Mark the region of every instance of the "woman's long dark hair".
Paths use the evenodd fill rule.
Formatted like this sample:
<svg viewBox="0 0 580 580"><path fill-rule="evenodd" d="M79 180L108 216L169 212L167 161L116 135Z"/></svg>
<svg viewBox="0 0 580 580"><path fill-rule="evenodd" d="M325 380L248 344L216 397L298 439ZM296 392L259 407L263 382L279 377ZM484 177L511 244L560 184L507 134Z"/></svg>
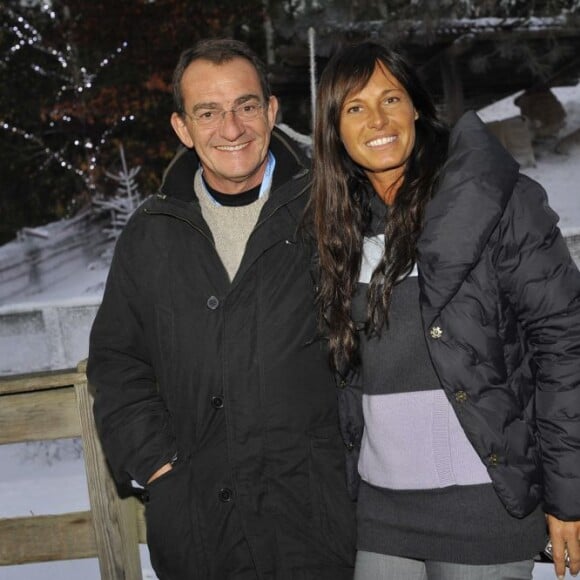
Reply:
<svg viewBox="0 0 580 580"><path fill-rule="evenodd" d="M336 369L358 362L357 332L351 316L352 299L359 276L364 233L370 214L369 201L375 192L362 168L351 160L342 144L339 131L341 109L347 96L365 86L379 63L386 67L406 90L418 115L415 125L416 138L414 148L405 168L403 178L385 222L385 248L384 257L373 273L369 286L366 331L369 335L380 334L387 322L392 290L396 282L409 271L417 257L416 248L426 204L433 194L438 176L447 154L448 130L438 118L434 104L412 67L401 54L376 43L365 42L360 44L346 47L334 55L323 71L318 90L314 143L313 189L309 209L310 217L317 238L320 272L318 303L323 323L329 336L331 360Z"/></svg>

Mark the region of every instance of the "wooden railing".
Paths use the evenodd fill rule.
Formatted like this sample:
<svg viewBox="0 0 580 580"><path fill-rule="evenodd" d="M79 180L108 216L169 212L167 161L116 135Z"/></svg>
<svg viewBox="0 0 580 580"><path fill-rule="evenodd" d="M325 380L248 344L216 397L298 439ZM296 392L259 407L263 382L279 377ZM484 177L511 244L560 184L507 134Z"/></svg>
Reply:
<svg viewBox="0 0 580 580"><path fill-rule="evenodd" d="M145 543L145 528L142 506L135 498L120 499L108 470L96 432L92 411L92 398L89 392L84 366L82 362L77 370L33 374L14 377L0 378L0 444L77 437L82 437L90 506L90 511L51 515L0 518L0 566L49 561L98 557L101 580L142 580L138 543Z"/></svg>

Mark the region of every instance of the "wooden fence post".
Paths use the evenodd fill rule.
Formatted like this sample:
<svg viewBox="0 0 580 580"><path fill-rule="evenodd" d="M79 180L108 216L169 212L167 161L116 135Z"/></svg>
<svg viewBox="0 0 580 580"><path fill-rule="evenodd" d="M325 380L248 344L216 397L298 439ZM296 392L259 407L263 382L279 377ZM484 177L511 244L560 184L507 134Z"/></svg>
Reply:
<svg viewBox="0 0 580 580"><path fill-rule="evenodd" d="M139 552L136 505L135 498L120 499L108 468L98 437L92 411L92 397L89 392L86 376L86 361L79 363L78 370L86 380L75 385L75 390L79 412L84 448L86 473L101 576L101 580L142 580L142 573Z"/></svg>

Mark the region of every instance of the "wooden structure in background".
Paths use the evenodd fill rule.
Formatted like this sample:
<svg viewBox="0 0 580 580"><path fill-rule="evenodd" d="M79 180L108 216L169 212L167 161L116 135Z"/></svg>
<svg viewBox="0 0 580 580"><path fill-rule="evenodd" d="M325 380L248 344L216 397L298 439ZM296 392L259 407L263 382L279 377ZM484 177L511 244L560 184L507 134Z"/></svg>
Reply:
<svg viewBox="0 0 580 580"><path fill-rule="evenodd" d="M37 562L98 557L101 580L142 580L138 543L145 543L145 527L142 507L135 498L120 499L108 470L96 432L92 411L92 398L89 392L83 363L77 370L32 374L15 377L0 378L0 444L77 437L82 437L90 504L90 511L53 515L31 516L0 519L0 566Z"/></svg>

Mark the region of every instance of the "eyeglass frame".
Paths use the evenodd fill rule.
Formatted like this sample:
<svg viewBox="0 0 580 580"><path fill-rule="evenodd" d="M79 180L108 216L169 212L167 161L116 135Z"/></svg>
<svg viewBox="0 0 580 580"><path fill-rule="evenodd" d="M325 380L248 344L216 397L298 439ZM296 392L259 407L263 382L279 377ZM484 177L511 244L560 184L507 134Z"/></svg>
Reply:
<svg viewBox="0 0 580 580"><path fill-rule="evenodd" d="M201 128L213 128L219 126L225 119L227 113L232 113L232 115L243 122L248 122L252 121L259 116L260 110L266 110L269 106L269 101L260 100L256 95L248 95L235 100L239 102L239 104L229 109L224 109L220 107L212 107L213 103L201 104L195 106L192 114L182 110L183 115L187 116ZM248 119L244 119L239 116L239 110L255 99L259 103L256 105L256 114ZM199 118L195 116L197 111L202 109L206 112L211 111L217 113L215 123L212 118L209 124L204 124Z"/></svg>

